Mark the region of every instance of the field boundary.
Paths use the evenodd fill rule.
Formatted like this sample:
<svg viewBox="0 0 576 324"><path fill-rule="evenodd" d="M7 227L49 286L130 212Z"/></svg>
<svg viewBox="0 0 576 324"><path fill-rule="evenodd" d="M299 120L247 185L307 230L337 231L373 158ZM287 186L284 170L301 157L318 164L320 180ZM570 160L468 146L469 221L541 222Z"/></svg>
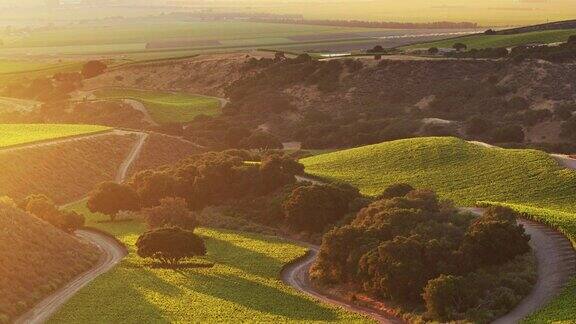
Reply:
<svg viewBox="0 0 576 324"><path fill-rule="evenodd" d="M114 133L117 129L113 128L109 128L109 129L74 135L53 138L34 141L24 143L5 146L0 148L0 152L10 150L25 148L28 146L40 145L45 144L52 144L52 143L56 144L61 141L67 141L75 139L81 139L87 137L102 135L109 133ZM61 125L67 125L66 123Z"/></svg>

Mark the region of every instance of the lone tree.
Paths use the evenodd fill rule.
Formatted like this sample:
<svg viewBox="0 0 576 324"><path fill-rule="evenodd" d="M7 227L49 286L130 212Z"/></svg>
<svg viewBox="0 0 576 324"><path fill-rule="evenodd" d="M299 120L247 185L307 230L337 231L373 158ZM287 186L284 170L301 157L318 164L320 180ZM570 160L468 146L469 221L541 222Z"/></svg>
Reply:
<svg viewBox="0 0 576 324"><path fill-rule="evenodd" d="M140 206L139 198L136 192L131 188L129 186L112 182L103 182L97 186L95 190L91 193L88 199L87 205L90 211L95 212L99 212L109 216L112 221L116 220L116 216L119 211L135 211L139 210Z"/></svg>
<svg viewBox="0 0 576 324"><path fill-rule="evenodd" d="M455 43L453 46L454 49L459 52L463 51L467 49L467 45L462 43Z"/></svg>
<svg viewBox="0 0 576 324"><path fill-rule="evenodd" d="M439 53L439 49L436 47L432 47L428 49L428 53L432 55L437 55Z"/></svg>
<svg viewBox="0 0 576 324"><path fill-rule="evenodd" d="M137 253L141 258L150 258L159 261L164 267L177 267L183 259L190 258L196 256L202 256L206 254L206 247L203 239L191 231L185 230L175 227L163 228L146 232L139 237L136 243Z"/></svg>
<svg viewBox="0 0 576 324"><path fill-rule="evenodd" d="M102 62L97 60L87 62L83 67L82 70L82 76L86 79L94 78L95 77L102 74L106 71L107 67L107 65L106 64Z"/></svg>

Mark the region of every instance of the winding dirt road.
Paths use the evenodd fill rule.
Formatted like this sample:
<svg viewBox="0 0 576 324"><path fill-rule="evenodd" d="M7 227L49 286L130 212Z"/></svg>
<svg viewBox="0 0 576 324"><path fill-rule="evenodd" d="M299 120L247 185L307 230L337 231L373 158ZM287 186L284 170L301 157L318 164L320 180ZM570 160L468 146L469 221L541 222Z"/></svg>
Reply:
<svg viewBox="0 0 576 324"><path fill-rule="evenodd" d="M112 238L98 232L87 229L75 231L75 235L81 239L94 245L101 251L101 257L95 266L88 271L78 276L72 281L51 295L42 300L31 309L16 319L15 323L20 324L36 324L43 323L47 320L62 306L79 291L90 282L102 274L107 272L116 266L127 254L126 247L122 245ZM120 182L124 181L132 164L136 161L148 137L148 133L121 131L117 130L113 132L121 134L135 134L140 137L131 151L119 168L115 181ZM45 145L59 143L66 140L62 140L41 144ZM85 136L81 138L91 137Z"/></svg>
<svg viewBox="0 0 576 324"><path fill-rule="evenodd" d="M371 309L333 298L330 296L324 295L312 288L309 277L309 271L319 252L319 246L307 245L309 250L305 257L290 266L285 268L281 275L283 282L302 292L311 296L320 301L325 303L339 306L349 311L362 314L372 318L380 323L393 324L404 322L391 316L386 315Z"/></svg>
<svg viewBox="0 0 576 324"><path fill-rule="evenodd" d="M79 230L74 234L80 238L97 246L101 252L101 256L97 264L90 270L82 274L60 289L40 302L32 309L20 316L15 322L17 324L29 324L44 323L65 303L75 294L81 289L97 277L113 268L124 258L127 253L125 247L119 245L116 241L101 234L87 230Z"/></svg>
<svg viewBox="0 0 576 324"><path fill-rule="evenodd" d="M525 220L519 220L518 223L524 226L526 233L530 235L530 240L529 244L535 253L537 261L537 270L538 276L536 284L530 294L514 309L509 313L493 322L495 324L503 324L518 323L524 318L537 311L548 303L552 298L560 293L576 272L576 252L573 248L571 242L563 235L551 228L536 222ZM481 215L484 209L478 208L461 208L464 210L469 211L477 215Z"/></svg>
<svg viewBox="0 0 576 324"><path fill-rule="evenodd" d="M576 252L567 238L553 229L541 224L526 220L519 220L531 238L529 243L535 253L537 260L537 270L538 276L537 281L531 293L514 309L508 314L498 319L493 323L500 324L517 323L527 316L542 308L555 296L559 294L569 281L572 276L576 274ZM287 284L300 291L310 295L324 302L340 306L349 310L367 315L381 323L395 323L402 322L372 309L359 306L323 295L315 290L310 283L309 276L309 270L318 253L319 246L307 245L309 252L305 257L285 269L282 274L282 280ZM317 185L323 183L317 180L303 176L298 176L297 181L307 181ZM461 210L480 215L485 211L481 208L461 208Z"/></svg>

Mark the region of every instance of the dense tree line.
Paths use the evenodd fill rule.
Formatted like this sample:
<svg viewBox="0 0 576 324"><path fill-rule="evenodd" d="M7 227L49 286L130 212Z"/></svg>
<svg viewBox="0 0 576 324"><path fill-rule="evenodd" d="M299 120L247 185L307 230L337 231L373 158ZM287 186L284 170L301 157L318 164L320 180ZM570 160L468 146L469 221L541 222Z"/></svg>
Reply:
<svg viewBox="0 0 576 324"><path fill-rule="evenodd" d="M264 157L260 163L245 163L249 153L245 151L226 151L222 152L213 152L192 156L177 164L156 170L145 170L134 175L127 184L103 183L96 187L89 196L88 203L90 210L108 215L114 220L119 211L126 210L139 210L147 207L146 213L158 213L153 207L163 210L180 208L181 201L191 210L199 210L207 206L220 205L230 201L257 197L271 193L287 185L295 182L295 175L303 172L303 166L291 158L278 155L269 155ZM170 225L179 225L170 220ZM182 200L170 200L180 197ZM170 208L163 205L169 204Z"/></svg>
<svg viewBox="0 0 576 324"><path fill-rule="evenodd" d="M534 278L530 276L518 278L512 284L494 278L510 275L506 273L498 273L495 277L487 275L495 267L508 267L529 252L528 237L521 226L516 224L516 214L509 209L498 207L488 209L483 216L476 218L455 209L451 202L439 201L434 192L414 189L406 185L397 185L386 190L379 199L361 210L349 223L335 228L325 234L318 258L311 271L312 278L320 283L329 284L351 283L364 292L379 298L391 300L410 309L423 304L426 308L428 318L441 321L466 320L485 322L507 311L529 291ZM460 303L458 294L467 294L467 303Z"/></svg>
<svg viewBox="0 0 576 324"><path fill-rule="evenodd" d="M318 20L302 19L280 18L252 18L249 20L255 22L278 23L290 24L313 25L328 26L351 27L376 28L403 29L465 29L463 28L472 29L479 27L476 23L468 22L441 22L419 23L390 22L370 21L348 20Z"/></svg>

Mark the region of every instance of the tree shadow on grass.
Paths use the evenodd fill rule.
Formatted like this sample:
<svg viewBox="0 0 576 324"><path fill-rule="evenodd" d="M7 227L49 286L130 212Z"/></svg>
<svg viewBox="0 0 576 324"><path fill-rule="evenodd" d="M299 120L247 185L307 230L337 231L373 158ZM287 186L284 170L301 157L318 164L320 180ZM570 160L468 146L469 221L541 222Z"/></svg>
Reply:
<svg viewBox="0 0 576 324"><path fill-rule="evenodd" d="M192 273L181 273L191 279L183 287L197 292L224 300L261 312L284 317L287 320L310 321L333 321L339 319L338 315L335 310L322 305L308 298L255 281L234 275L211 275L207 273L196 272ZM195 284L195 282L201 282L204 284Z"/></svg>
<svg viewBox="0 0 576 324"><path fill-rule="evenodd" d="M262 253L239 246L227 241L212 237L207 238L209 257L210 261L220 264L224 264L241 270L245 272L265 278L274 279L279 278L280 272L285 263L282 261Z"/></svg>

